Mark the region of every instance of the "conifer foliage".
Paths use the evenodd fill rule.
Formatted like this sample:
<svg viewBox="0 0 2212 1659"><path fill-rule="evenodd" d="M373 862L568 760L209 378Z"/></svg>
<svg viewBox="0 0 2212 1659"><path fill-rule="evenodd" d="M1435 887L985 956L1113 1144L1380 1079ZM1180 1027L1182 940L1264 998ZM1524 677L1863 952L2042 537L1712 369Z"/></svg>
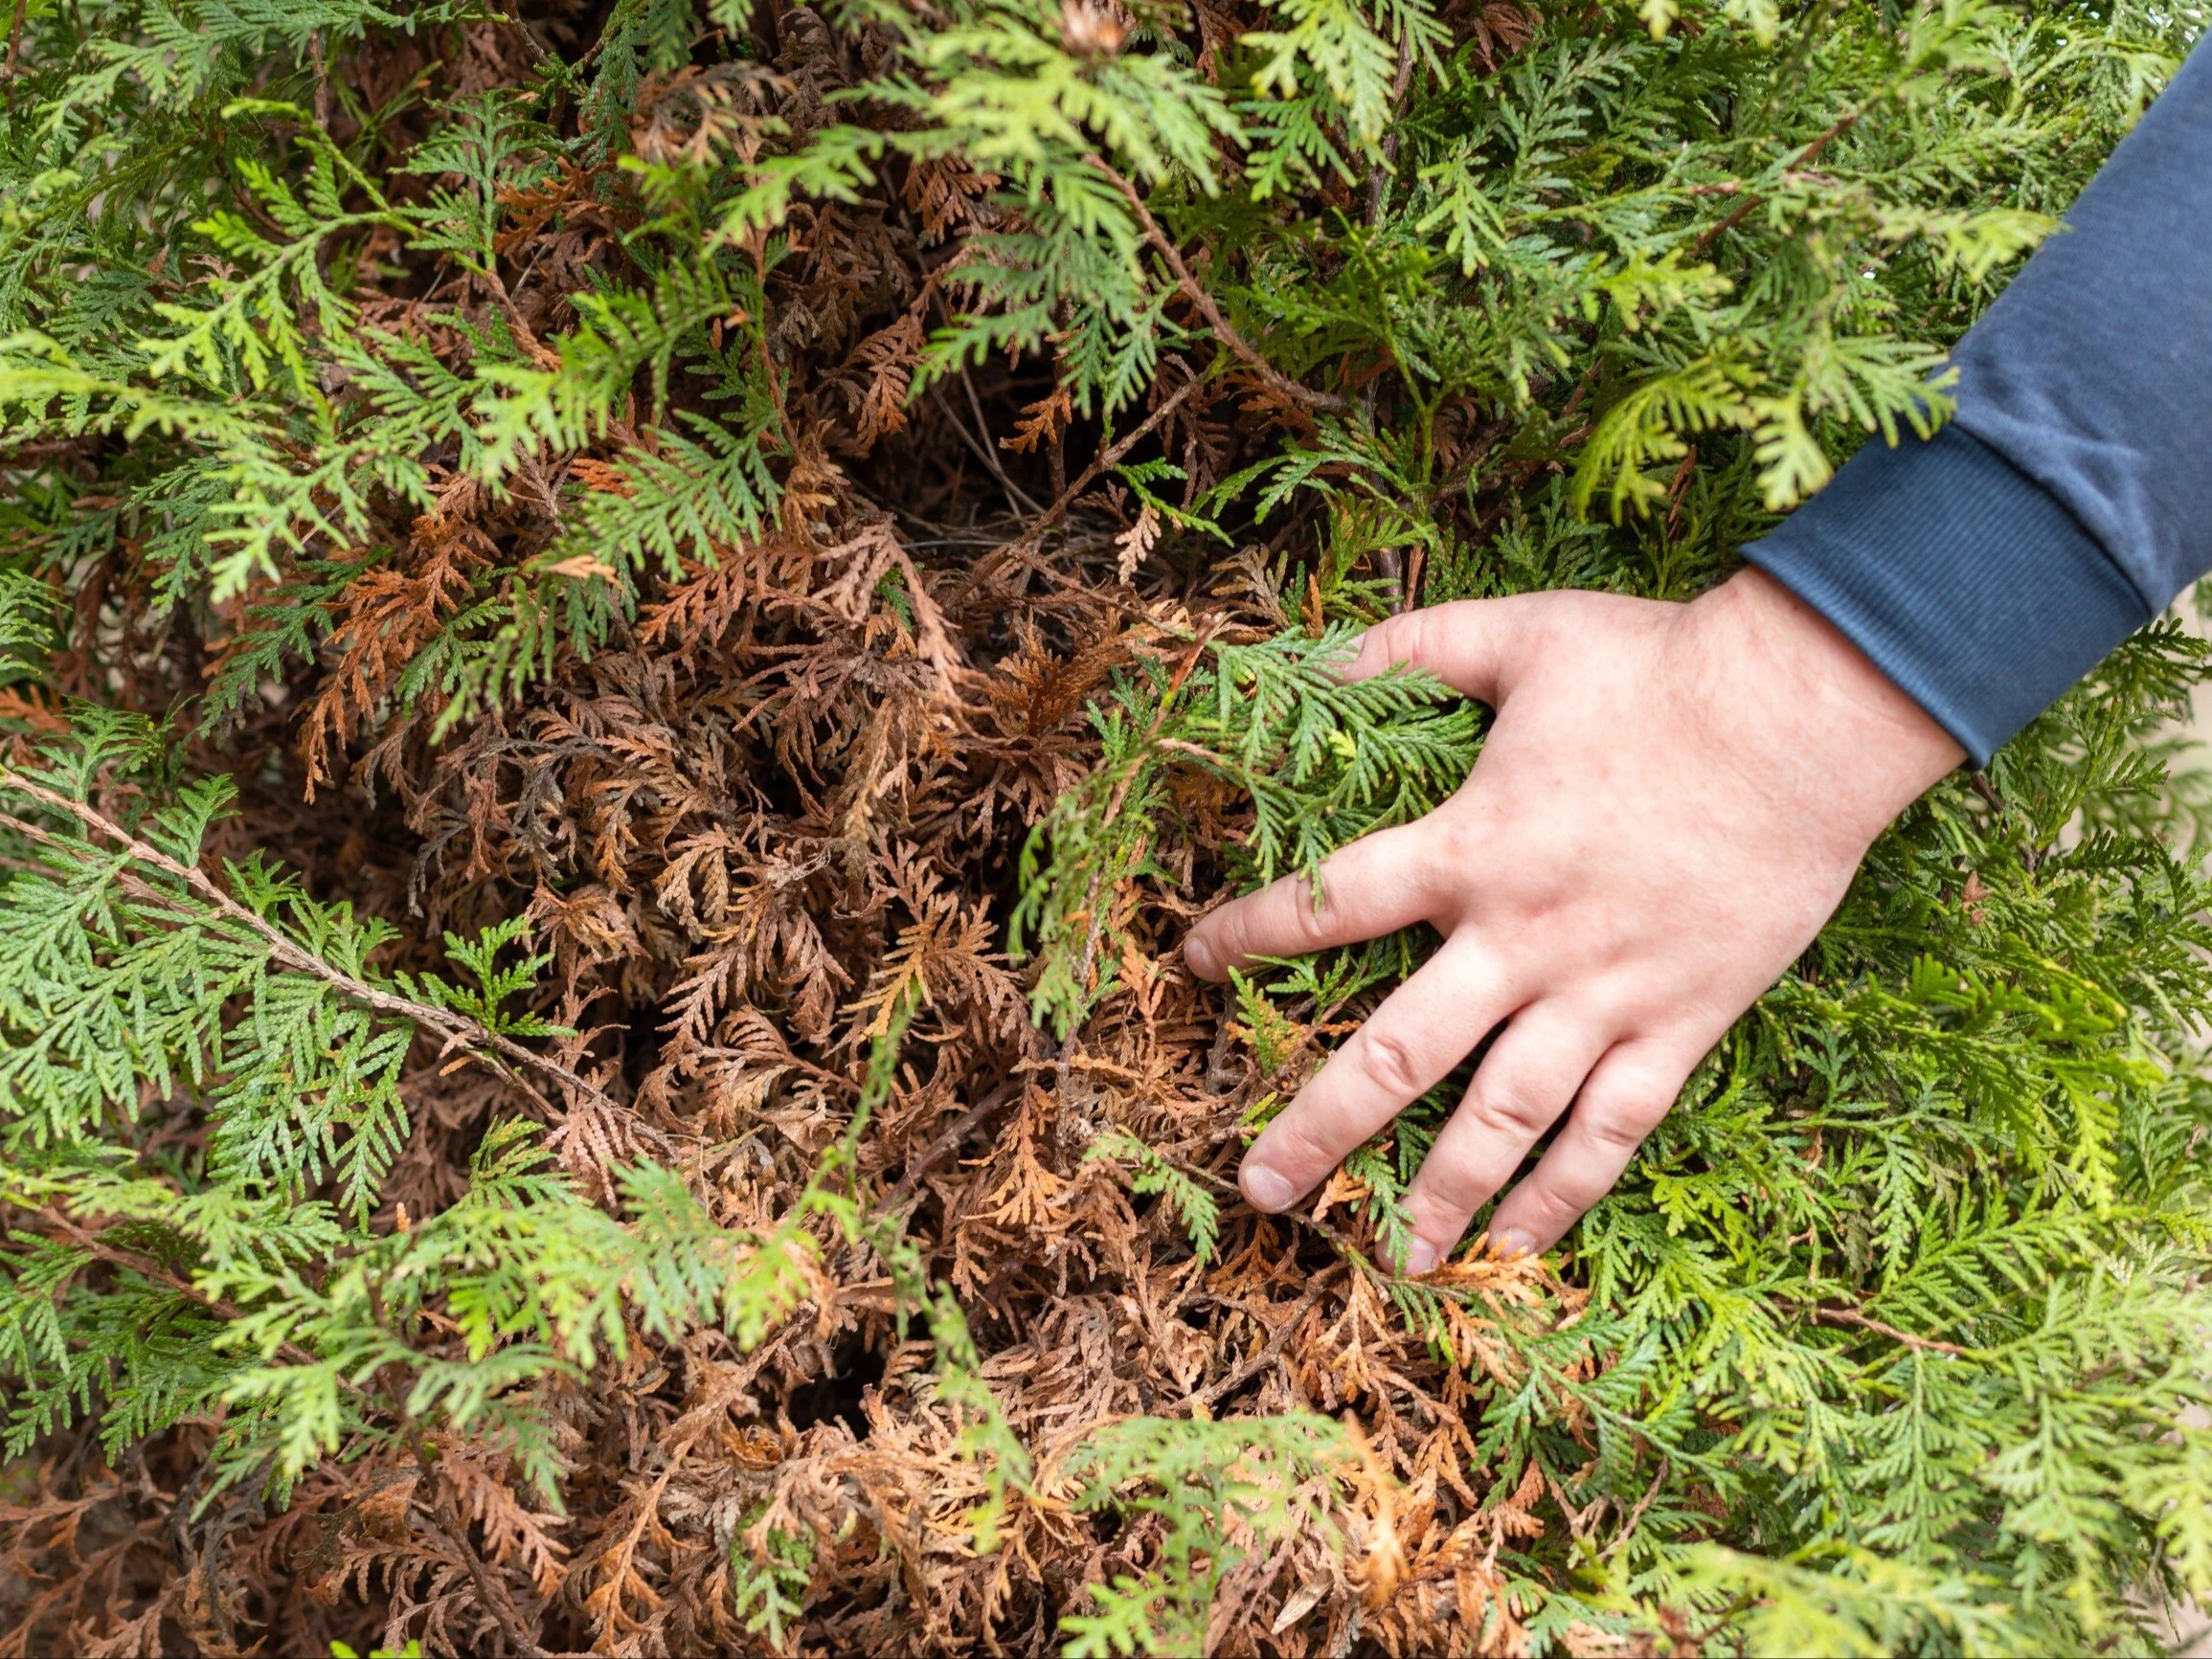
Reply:
<svg viewBox="0 0 2212 1659"><path fill-rule="evenodd" d="M1196 986L1175 948L1204 904L1433 804L1478 752L1484 715L1413 675L1343 686L1331 673L1360 625L1404 606L1562 585L1688 597L1858 444L1932 430L1949 413L1940 359L2166 79L2201 25L2195 6L1970 0L11 0L0 93L0 1365L6 1392L0 1640L5 1652L435 1652L2039 1653L2148 1648L2156 1609L2212 1587L2211 1363L2204 1343L2212 1095L2193 1066L2212 995L2196 790L2149 737L2202 667L2177 625L2154 624L1990 766L1940 785L1881 841L1834 924L1706 1063L1618 1191L1541 1264L1467 1253L1418 1282L1393 1275L1403 1187L1456 1094L1443 1088L1357 1154L1301 1214L1255 1218L1230 1181L1249 1136L1429 946L1411 935Z"/></svg>

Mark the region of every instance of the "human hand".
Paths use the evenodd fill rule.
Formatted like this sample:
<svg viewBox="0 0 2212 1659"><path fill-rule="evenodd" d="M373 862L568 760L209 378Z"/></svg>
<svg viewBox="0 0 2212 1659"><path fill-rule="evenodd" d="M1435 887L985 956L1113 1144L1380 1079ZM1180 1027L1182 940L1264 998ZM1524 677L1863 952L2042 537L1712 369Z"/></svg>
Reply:
<svg viewBox="0 0 2212 1659"><path fill-rule="evenodd" d="M1868 845L1896 813L1965 757L1954 741L1832 626L1756 569L1684 605L1569 591L1447 604L1397 616L1368 632L1346 677L1358 680L1406 662L1495 707L1496 721L1466 784L1426 818L1359 840L1323 863L1319 903L1304 877L1288 877L1207 915L1185 942L1189 966L1208 979L1249 960L1354 943L1426 920L1443 934L1443 946L1343 1044L1246 1154L1239 1184L1256 1209L1282 1211L1503 1024L1406 1196L1414 1232L1405 1270L1433 1269L1556 1120L1572 1109L1562 1133L1495 1213L1489 1241L1501 1253L1546 1250L1614 1184L1698 1064L1740 1013L1775 981L1835 909Z"/></svg>

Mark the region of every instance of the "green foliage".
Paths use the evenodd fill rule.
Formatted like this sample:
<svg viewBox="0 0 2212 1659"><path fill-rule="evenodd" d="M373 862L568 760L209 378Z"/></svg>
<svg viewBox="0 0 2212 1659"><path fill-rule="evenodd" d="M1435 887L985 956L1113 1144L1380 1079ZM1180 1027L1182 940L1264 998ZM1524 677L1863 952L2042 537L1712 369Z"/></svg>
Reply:
<svg viewBox="0 0 2212 1659"><path fill-rule="evenodd" d="M721 1324L744 1346L755 1346L806 1296L818 1245L794 1221L755 1239L717 1226L673 1171L641 1166L620 1177L627 1222L610 1216L544 1166L530 1125L509 1125L486 1136L463 1200L409 1229L360 1242L336 1269L308 1278L295 1264L214 1259L199 1277L206 1290L242 1310L221 1334L220 1346L251 1356L222 1391L227 1401L254 1407L236 1420L232 1464L240 1473L260 1467L273 1439L280 1482L374 1425L349 1396L389 1367L411 1368L414 1382L396 1407L404 1422L443 1422L508 1443L548 1502L557 1502L559 1465L545 1438L541 1403L529 1395L530 1385L624 1354L637 1333L667 1341L700 1325ZM451 1357L418 1355L407 1334L435 1297L462 1349ZM108 1216L132 1214L114 1194L78 1207ZM286 1346L305 1349L315 1358L284 1358ZM157 1220L166 1207L158 1194L146 1214Z"/></svg>
<svg viewBox="0 0 2212 1659"><path fill-rule="evenodd" d="M187 1089L211 1119L208 1170L215 1181L295 1198L334 1178L342 1209L363 1218L407 1131L395 1079L414 1031L341 987L377 988L368 959L395 934L379 922L357 922L348 905L322 906L260 859L226 866L227 898L196 873L204 837L231 802L229 779L201 779L116 834L99 833L72 814L105 773L140 773L167 764L160 734L143 721L94 712L79 741L47 750L44 764L0 777L0 793L48 822L15 821L35 848L36 865L14 873L0 891L0 1082L6 1089L5 1141L11 1168L30 1172L101 1148L116 1118L134 1119L144 1088L159 1100ZM437 995L461 1002L470 995L440 986ZM245 1017L229 1018L230 999L244 999ZM309 956L327 971L301 971Z"/></svg>
<svg viewBox="0 0 2212 1659"><path fill-rule="evenodd" d="M1219 1244L1219 1209L1215 1198L1207 1188L1129 1132L1116 1130L1101 1135L1084 1155L1085 1160L1105 1159L1129 1166L1129 1187L1140 1195L1160 1195L1189 1236L1195 1260L1203 1266L1211 1260Z"/></svg>
<svg viewBox="0 0 2212 1659"><path fill-rule="evenodd" d="M1288 870L1312 875L1327 850L1361 834L1411 820L1443 799L1463 779L1478 749L1475 714L1430 677L1396 670L1348 684L1337 673L1354 653L1354 631L1340 624L1316 639L1291 634L1251 645L1196 640L1118 679L1113 703L1093 712L1104 760L1080 788L1064 795L1031 835L1022 856L1023 895L1008 932L1013 952L1031 942L1041 961L1031 993L1034 1017L1065 1037L1114 986L1120 938L1113 913L1115 898L1129 882L1159 871L1146 861L1170 812L1174 773L1190 770L1223 780L1253 801L1253 824L1244 841L1253 875L1263 882Z"/></svg>
<svg viewBox="0 0 2212 1659"><path fill-rule="evenodd" d="M1870 1659L1932 1646L1940 1651L1978 1655L2020 1652L2001 1615L2000 1586L1991 1580L1933 1572L1866 1553L1830 1552L1825 1559L1799 1561L1753 1557L1709 1545L1693 1554L1682 1586L1691 1599L1705 1605L1750 1604L1742 1627L1746 1650L1756 1655L1823 1654L1845 1659Z"/></svg>
<svg viewBox="0 0 2212 1659"><path fill-rule="evenodd" d="M771 1527L765 1532L766 1558L758 1561L744 1545L756 1523L750 1520L732 1539L731 1557L734 1610L748 1631L765 1635L774 1650L784 1651L787 1634L802 1611L815 1548L813 1535Z"/></svg>
<svg viewBox="0 0 2212 1659"><path fill-rule="evenodd" d="M420 1642L411 1638L401 1648L371 1648L368 1659L420 1659ZM360 1655L349 1644L334 1640L331 1644L331 1659L360 1659Z"/></svg>
<svg viewBox="0 0 2212 1659"><path fill-rule="evenodd" d="M1327 1527L1327 1474L1350 1455L1339 1425L1306 1413L1268 1419L1215 1423L1150 1418L1129 1419L1087 1435L1071 1461L1070 1472L1082 1482L1077 1508L1156 1517L1162 1527L1152 1570L1140 1578L1123 1575L1090 1589L1097 1613L1064 1616L1070 1659L1203 1651L1216 1590L1228 1573L1257 1551L1298 1530Z"/></svg>

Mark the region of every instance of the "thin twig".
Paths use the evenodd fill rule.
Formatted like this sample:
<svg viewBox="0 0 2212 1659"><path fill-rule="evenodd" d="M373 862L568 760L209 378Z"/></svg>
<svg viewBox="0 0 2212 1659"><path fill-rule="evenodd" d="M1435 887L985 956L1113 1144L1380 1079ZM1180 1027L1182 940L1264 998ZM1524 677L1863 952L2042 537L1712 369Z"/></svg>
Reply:
<svg viewBox="0 0 2212 1659"><path fill-rule="evenodd" d="M1343 397L1306 386L1281 373L1230 324L1211 295L1195 279L1172 240L1161 229L1134 184L1095 153L1085 160L1111 183L1132 207L1147 239L1165 260L1181 293L1191 303L1220 343L1252 369L1267 387L1280 395L1316 410L1338 411L1346 407Z"/></svg>
<svg viewBox="0 0 2212 1659"><path fill-rule="evenodd" d="M1401 129L1399 106L1411 84L1414 61L1412 34L1409 32L1401 38L1398 63L1389 100L1392 118L1383 136L1381 160L1370 169L1367 184L1366 222L1372 228L1380 223L1400 146Z"/></svg>
<svg viewBox="0 0 2212 1659"><path fill-rule="evenodd" d="M963 1145L968 1135L1018 1095L1024 1084L1016 1078L1000 1084L939 1135L920 1156L911 1161L899 1179L877 1205L875 1213L880 1217L895 1209L917 1186L921 1178Z"/></svg>
<svg viewBox="0 0 2212 1659"><path fill-rule="evenodd" d="M993 476L1019 505L1033 513L1042 510L1038 503L1011 481L991 446L991 432L968 370L963 368L959 377L977 424L977 432L984 446L980 452Z"/></svg>
<svg viewBox="0 0 2212 1659"><path fill-rule="evenodd" d="M470 268L470 273L480 278L502 310L518 337L518 342L541 368L555 368L559 358L539 341L528 319L521 310L499 271L496 259L481 271Z"/></svg>
<svg viewBox="0 0 2212 1659"><path fill-rule="evenodd" d="M523 17L516 0L505 0L506 9L501 13L502 20L510 24L521 33L535 56L538 64L543 65L553 61L553 55ZM603 31L573 68L579 72L607 43L607 33Z"/></svg>
<svg viewBox="0 0 2212 1659"><path fill-rule="evenodd" d="M1611 1559L1629 1540L1642 1517L1669 1477L1671 1470L1671 1459L1663 1453L1658 1471L1651 1485L1626 1517L1619 1531L1599 1556L1600 1561Z"/></svg>
<svg viewBox="0 0 2212 1659"><path fill-rule="evenodd" d="M1969 774L1969 784L2001 819L2012 818L2012 810L1983 770L1976 769ZM2039 863L2037 849L2032 841L2023 837L2019 847L2019 854L2024 869L2032 875L2037 870Z"/></svg>
<svg viewBox="0 0 2212 1659"><path fill-rule="evenodd" d="M26 19L28 0L15 0L5 62L0 68L0 78L4 78L10 83L7 90L7 104L11 109L13 104L13 79L18 72L21 41Z"/></svg>
<svg viewBox="0 0 2212 1659"><path fill-rule="evenodd" d="M315 81L314 115L317 124L327 132L329 125L331 98L329 78L321 30L309 31L308 45L310 63Z"/></svg>
<svg viewBox="0 0 2212 1659"><path fill-rule="evenodd" d="M1916 1350L1934 1352L1960 1357L1970 1357L1975 1351L1952 1343L1917 1335L1853 1310L1817 1306L1808 1311L1810 1317L1817 1323L1862 1329L1889 1338Z"/></svg>
<svg viewBox="0 0 2212 1659"><path fill-rule="evenodd" d="M1193 1393L1169 1410L1186 1413L1202 1405L1208 1408L1258 1374L1279 1356L1296 1329L1325 1293L1323 1287L1317 1284L1296 1302L1286 1315L1274 1329L1259 1352L1212 1383Z"/></svg>
<svg viewBox="0 0 2212 1659"><path fill-rule="evenodd" d="M229 1302L209 1295L153 1259L139 1252L110 1244L62 1212L50 1206L39 1206L34 1213L64 1233L72 1244L97 1258L152 1280L170 1291L227 1321L237 1321L245 1317L244 1312ZM313 1353L288 1340L280 1344L279 1352L296 1363L312 1365L320 1362Z"/></svg>
<svg viewBox="0 0 2212 1659"><path fill-rule="evenodd" d="M950 427L959 437L965 447L980 460L985 468L1006 493L1010 504L1034 512L1043 510L1033 499L1019 489L1005 474L1000 461L977 437L969 432L954 409L942 399L937 388L933 388L930 394ZM983 437L989 437L987 425L983 429Z"/></svg>
<svg viewBox="0 0 2212 1659"><path fill-rule="evenodd" d="M1742 222L1762 200L1757 194L1747 193L1741 203L1728 214L1703 233L1692 246L1691 258L1702 258L1718 239ZM1850 111L1804 147L1784 171L1794 170L1809 166L1838 137L1857 123L1865 111L1862 108Z"/></svg>
<svg viewBox="0 0 2212 1659"><path fill-rule="evenodd" d="M7 107L15 109L15 72L22 62L22 13L31 10L31 0L15 0L15 22L11 22L7 30L7 64L0 64L0 78L7 79Z"/></svg>
<svg viewBox="0 0 2212 1659"><path fill-rule="evenodd" d="M1137 444L1158 428L1201 384L1194 377L1169 395L1143 422L1094 459L1073 482L1007 547L1033 544L1036 538L1059 521L1072 504L1101 475L1118 463Z"/></svg>
<svg viewBox="0 0 2212 1659"><path fill-rule="evenodd" d="M518 1064L537 1069L610 1110L617 1105L596 1086L564 1065L463 1016L383 990L349 975L298 945L275 926L232 898L199 868L185 864L137 838L86 804L34 783L11 769L0 767L0 785L77 818L92 831L112 841L136 860L183 882L228 919L258 934L282 965L321 979L352 999L383 1013L407 1020L444 1039L447 1047L486 1047ZM0 821L37 836L36 827L1 814Z"/></svg>

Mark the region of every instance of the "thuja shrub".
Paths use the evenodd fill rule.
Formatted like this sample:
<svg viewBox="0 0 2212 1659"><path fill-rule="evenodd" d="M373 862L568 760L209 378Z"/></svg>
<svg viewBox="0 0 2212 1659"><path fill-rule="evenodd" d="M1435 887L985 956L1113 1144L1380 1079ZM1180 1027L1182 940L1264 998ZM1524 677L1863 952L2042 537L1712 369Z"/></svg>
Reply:
<svg viewBox="0 0 2212 1659"><path fill-rule="evenodd" d="M1395 1276L1401 1195L1456 1084L1364 1146L1302 1214L1260 1219L1233 1201L1242 1145L1431 943L1412 934L1198 987L1176 953L1196 909L1441 799L1479 752L1485 714L1417 677L1335 680L1359 627L1405 606L1567 585L1686 599L1862 442L1909 439L1949 414L1942 357L2156 92L2200 27L2194 6L1360 0L15 0L0 89L0 1356L7 1386L7 1652L827 1652L1616 1653L2149 1651L2168 1607L2212 1589L2204 1087L2191 1063L2212 999L2196 840L2205 799L2154 735L2202 671L2178 625L2153 624L1980 773L1944 781L1880 841L1834 923L1706 1062L1620 1187L1548 1258Z"/></svg>

